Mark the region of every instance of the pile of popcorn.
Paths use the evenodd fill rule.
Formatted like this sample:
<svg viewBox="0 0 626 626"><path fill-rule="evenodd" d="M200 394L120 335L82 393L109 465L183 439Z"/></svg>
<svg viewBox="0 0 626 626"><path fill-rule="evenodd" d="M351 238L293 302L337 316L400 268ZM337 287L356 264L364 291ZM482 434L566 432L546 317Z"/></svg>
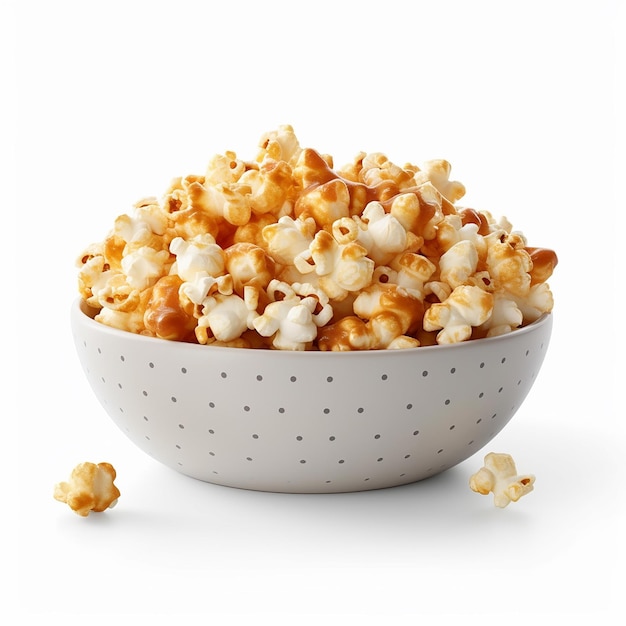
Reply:
<svg viewBox="0 0 626 626"><path fill-rule="evenodd" d="M466 191L462 184L449 179L451 165L443 159L397 166L382 153L359 153L349 165L334 169L333 157L301 146L291 126L285 125L261 136L254 159L244 162L232 151L212 157L204 174L175 178L161 199L150 197L138 201L130 213L118 216L105 240L88 246L79 257L79 294L97 313L94 319L111 327L169 340L245 348L334 351L396 349L458 342L508 333L530 323L553 308L553 297L547 282L558 261L553 250L529 247L524 236L505 219L496 220L489 212L456 206Z"/></svg>

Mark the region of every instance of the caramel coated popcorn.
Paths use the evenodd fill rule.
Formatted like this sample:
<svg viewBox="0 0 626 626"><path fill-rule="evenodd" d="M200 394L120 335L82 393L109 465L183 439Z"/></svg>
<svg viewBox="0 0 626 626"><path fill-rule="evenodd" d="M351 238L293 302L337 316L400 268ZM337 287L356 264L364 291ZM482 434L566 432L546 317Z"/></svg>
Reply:
<svg viewBox="0 0 626 626"><path fill-rule="evenodd" d="M86 518L90 512L102 512L115 506L120 496L120 490L113 484L117 473L110 463L97 463L86 462L78 465L74 468L68 481L59 483L54 487L54 499L67 504L76 514Z"/></svg>
<svg viewBox="0 0 626 626"><path fill-rule="evenodd" d="M554 251L528 246L525 237L505 219L496 220L489 212L456 205L466 192L463 184L450 179L451 165L443 159L399 166L382 153L358 153L350 164L335 169L332 156L301 146L291 126L285 125L262 136L253 159L243 161L232 150L211 158L204 174L174 178L161 198L147 197L137 202L128 214L120 215L103 241L87 246L79 257L78 287L80 295L97 313L94 319L115 328L164 339L225 346L290 350L352 350L397 349L459 342L507 333L530 323L553 309L553 298L547 283L558 261Z"/></svg>
<svg viewBox="0 0 626 626"><path fill-rule="evenodd" d="M474 491L483 495L494 494L494 505L500 508L505 508L511 502L516 502L523 496L531 492L534 488L535 476L531 474L519 475L513 458L508 454L491 452L484 457L484 466L477 472L470 477L470 488Z"/></svg>

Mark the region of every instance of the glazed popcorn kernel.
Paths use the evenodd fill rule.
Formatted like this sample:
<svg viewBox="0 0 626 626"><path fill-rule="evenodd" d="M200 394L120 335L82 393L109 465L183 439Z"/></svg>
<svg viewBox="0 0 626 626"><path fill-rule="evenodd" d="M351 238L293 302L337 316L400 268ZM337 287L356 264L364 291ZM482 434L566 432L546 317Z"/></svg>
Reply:
<svg viewBox="0 0 626 626"><path fill-rule="evenodd" d="M55 487L53 496L56 500L67 504L74 512L82 517L86 517L92 512L102 512L115 506L120 496L120 490L113 484L117 473L110 463L95 463L85 462L78 465L74 468L68 481L58 483Z"/></svg>
<svg viewBox="0 0 626 626"><path fill-rule="evenodd" d="M112 229L101 241L86 246L78 258L78 294L96 311L95 320L122 330L163 339L213 345L263 349L331 351L397 349L459 342L504 334L531 323L552 310L554 301L548 282L559 260L551 249L528 246L526 237L505 218L496 219L488 212L458 205L465 193L465 185L450 178L452 164L442 159L398 165L381 152L357 152L351 163L335 168L333 156L302 145L289 124L263 134L250 159L240 158L233 150L210 157L205 172L175 177L160 198L146 196L115 220Z"/></svg>

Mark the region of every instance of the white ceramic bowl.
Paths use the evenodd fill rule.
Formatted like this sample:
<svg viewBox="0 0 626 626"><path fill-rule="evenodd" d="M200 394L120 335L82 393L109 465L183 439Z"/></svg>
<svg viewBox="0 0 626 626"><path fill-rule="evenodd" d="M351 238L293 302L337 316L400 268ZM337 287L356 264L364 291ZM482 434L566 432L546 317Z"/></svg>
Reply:
<svg viewBox="0 0 626 626"><path fill-rule="evenodd" d="M546 354L553 324L550 313L531 325L506 335L448 346L360 352L290 352L202 346L145 337L110 328L91 319L88 307L78 299L72 307L71 322L78 356L95 395L114 422L139 448L165 465L191 477L222 485L266 491L312 493L357 491L395 486L421 480L457 465L484 447L513 417L533 385Z"/></svg>

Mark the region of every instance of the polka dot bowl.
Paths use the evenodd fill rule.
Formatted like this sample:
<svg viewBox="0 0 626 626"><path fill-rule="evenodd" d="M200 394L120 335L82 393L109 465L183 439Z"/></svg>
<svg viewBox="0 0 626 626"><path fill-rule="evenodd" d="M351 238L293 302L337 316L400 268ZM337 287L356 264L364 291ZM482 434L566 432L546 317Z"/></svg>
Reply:
<svg viewBox="0 0 626 626"><path fill-rule="evenodd" d="M348 492L390 487L422 480L457 465L484 447L513 417L532 387L544 359L552 330L552 315L545 315L533 324L506 335L454 345L398 350L337 353L271 351L213 347L171 342L112 329L91 319L87 305L77 300L72 309L71 322L78 357L94 394L121 431L146 453L163 464L190 477L225 486L277 492L306 493Z"/></svg>

